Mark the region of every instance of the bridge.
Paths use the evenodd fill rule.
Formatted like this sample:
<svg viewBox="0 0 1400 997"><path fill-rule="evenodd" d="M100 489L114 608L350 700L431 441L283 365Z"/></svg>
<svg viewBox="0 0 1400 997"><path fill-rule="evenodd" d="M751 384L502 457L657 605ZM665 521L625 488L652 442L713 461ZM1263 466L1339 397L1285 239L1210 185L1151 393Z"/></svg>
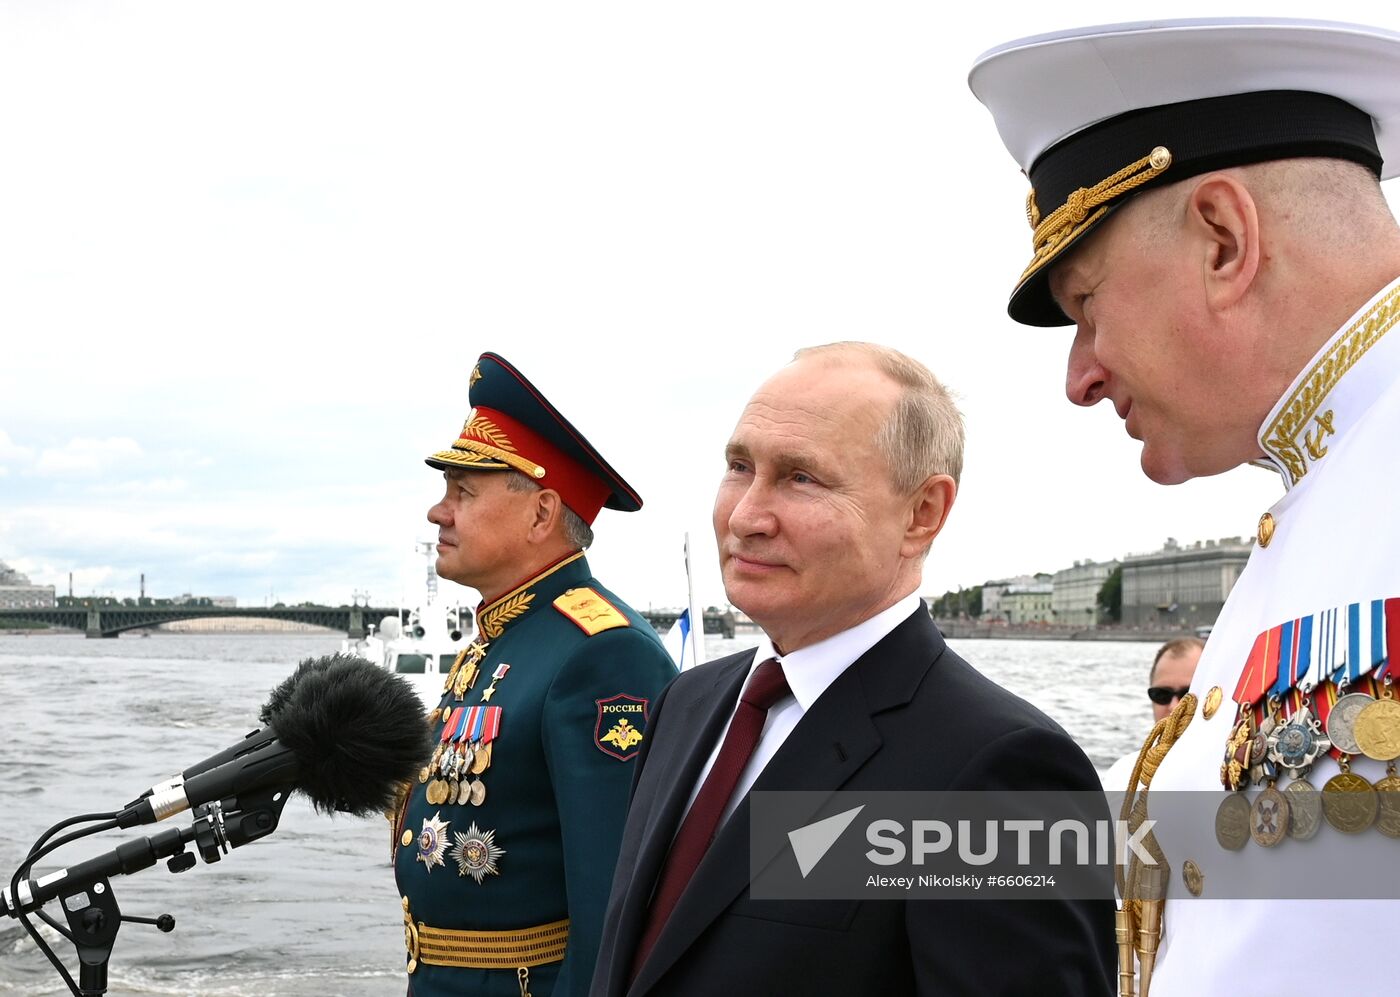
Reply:
<svg viewBox="0 0 1400 997"><path fill-rule="evenodd" d="M399 607L383 608L359 606L244 607L230 608L199 606L170 607L102 605L46 608L0 609L0 622L26 622L84 631L88 638L113 638L126 631L150 628L174 621L233 617L292 621L320 626L344 632L353 640L366 635L366 623L378 624L384 617L401 615ZM705 633L734 638L735 618L733 612L704 612ZM647 611L641 613L659 634L665 634L679 617L675 611Z"/></svg>
<svg viewBox="0 0 1400 997"><path fill-rule="evenodd" d="M361 606L310 606L266 608L252 607L227 608L200 606L184 606L170 607L102 605L46 608L0 609L0 621L36 623L84 631L89 638L113 638L125 631L148 628L175 621L235 617L291 621L315 625L345 632L353 640L366 635L366 622L378 623L383 617L400 615L399 607L381 608Z"/></svg>

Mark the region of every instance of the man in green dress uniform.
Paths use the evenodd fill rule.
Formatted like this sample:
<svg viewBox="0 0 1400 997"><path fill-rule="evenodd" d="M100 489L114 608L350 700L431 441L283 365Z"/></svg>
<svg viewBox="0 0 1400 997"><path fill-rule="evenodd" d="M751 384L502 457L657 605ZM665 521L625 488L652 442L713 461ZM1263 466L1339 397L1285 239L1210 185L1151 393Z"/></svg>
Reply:
<svg viewBox="0 0 1400 997"><path fill-rule="evenodd" d="M592 542L591 524L602 507L635 512L642 499L528 380L498 355L486 353L471 372L469 396L472 410L458 440L426 461L445 474L445 495L427 514L439 530L437 574L480 591L477 637L446 677L441 702L427 715L439 747L400 805L394 819L395 873L403 905L410 996L470 995L510 997L585 994L591 978L626 811L634 758L646 737L649 707L676 669L648 622L593 577L583 550Z"/></svg>

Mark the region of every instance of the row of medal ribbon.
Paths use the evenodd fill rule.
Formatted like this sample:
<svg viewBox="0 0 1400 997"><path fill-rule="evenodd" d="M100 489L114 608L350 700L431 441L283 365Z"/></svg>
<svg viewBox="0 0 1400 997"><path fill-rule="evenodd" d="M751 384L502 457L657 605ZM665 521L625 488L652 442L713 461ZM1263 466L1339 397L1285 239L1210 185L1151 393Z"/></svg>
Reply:
<svg viewBox="0 0 1400 997"><path fill-rule="evenodd" d="M419 783L426 783L426 800L432 806L450 804L480 806L486 799L486 787L480 776L491 766L494 743L501 732L502 707L477 705L453 708L443 713L444 723L437 747L427 766L420 770Z"/></svg>
<svg viewBox="0 0 1400 997"><path fill-rule="evenodd" d="M1393 695L1388 648L1400 642L1400 600L1390 599L1351 604L1287 622L1258 635L1233 696L1239 708L1221 767L1221 782L1230 792L1216 812L1216 837L1224 848L1238 849L1251 839L1265 848L1277 845L1286 836L1305 841L1317 834L1323 820L1343 833L1358 834L1374 826L1389 837L1400 837L1400 779L1395 770L1400 753L1400 704ZM1324 752L1337 759L1341 770L1318 791L1305 777ZM1374 785L1350 768L1350 760L1359 754L1386 764L1386 775ZM1251 805L1244 792L1250 783L1266 786ZM1292 780L1282 792L1274 787L1284 769Z"/></svg>

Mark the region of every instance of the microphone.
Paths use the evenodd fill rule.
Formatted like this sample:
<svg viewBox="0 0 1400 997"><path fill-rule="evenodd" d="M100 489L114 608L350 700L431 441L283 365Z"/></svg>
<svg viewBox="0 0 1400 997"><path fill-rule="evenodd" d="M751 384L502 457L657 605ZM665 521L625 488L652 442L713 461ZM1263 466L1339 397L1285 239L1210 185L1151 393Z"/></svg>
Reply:
<svg viewBox="0 0 1400 997"><path fill-rule="evenodd" d="M20 879L17 894L12 894L8 885L0 890L0 914L14 917L34 911L53 899L87 888L99 880L112 876L130 874L152 866L160 858L174 855L183 850L183 845L196 836L196 830L170 826L149 837L126 842L112 850L67 868L63 868L37 879Z"/></svg>
<svg viewBox="0 0 1400 997"><path fill-rule="evenodd" d="M244 739L212 755L145 791L129 807L133 807L152 795L179 789L189 778L225 764L251 752L262 750L277 735L267 727L272 717L286 705L293 690L308 673L325 671L335 660L349 656L333 655L315 659L308 659L300 663L294 672L273 688L266 703L260 708L259 719L264 727L249 732Z"/></svg>
<svg viewBox="0 0 1400 997"><path fill-rule="evenodd" d="M338 654L302 662L293 674L275 687L259 715L266 725L154 788L118 813L119 828L156 822L191 808L275 788L301 791L319 812L343 811L362 817L389 809L401 784L414 778L433 750L420 697L405 681L360 657Z"/></svg>

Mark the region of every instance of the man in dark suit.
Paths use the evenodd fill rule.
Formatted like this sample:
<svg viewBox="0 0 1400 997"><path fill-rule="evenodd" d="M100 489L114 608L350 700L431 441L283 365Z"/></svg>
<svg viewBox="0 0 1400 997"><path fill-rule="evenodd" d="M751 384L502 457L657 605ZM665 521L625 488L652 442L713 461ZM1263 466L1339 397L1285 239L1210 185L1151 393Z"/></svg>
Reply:
<svg viewBox="0 0 1400 997"><path fill-rule="evenodd" d="M926 554L953 504L961 465L962 419L941 385L923 366L892 349L847 342L802 351L752 396L732 436L713 517L729 600L763 627L761 646L684 672L658 699L641 753L593 986L593 997L740 994L1108 994L1115 971L1112 900L761 900L750 897L749 790L1098 790L1096 771L1070 737L1036 709L986 680L948 648L916 595Z"/></svg>

